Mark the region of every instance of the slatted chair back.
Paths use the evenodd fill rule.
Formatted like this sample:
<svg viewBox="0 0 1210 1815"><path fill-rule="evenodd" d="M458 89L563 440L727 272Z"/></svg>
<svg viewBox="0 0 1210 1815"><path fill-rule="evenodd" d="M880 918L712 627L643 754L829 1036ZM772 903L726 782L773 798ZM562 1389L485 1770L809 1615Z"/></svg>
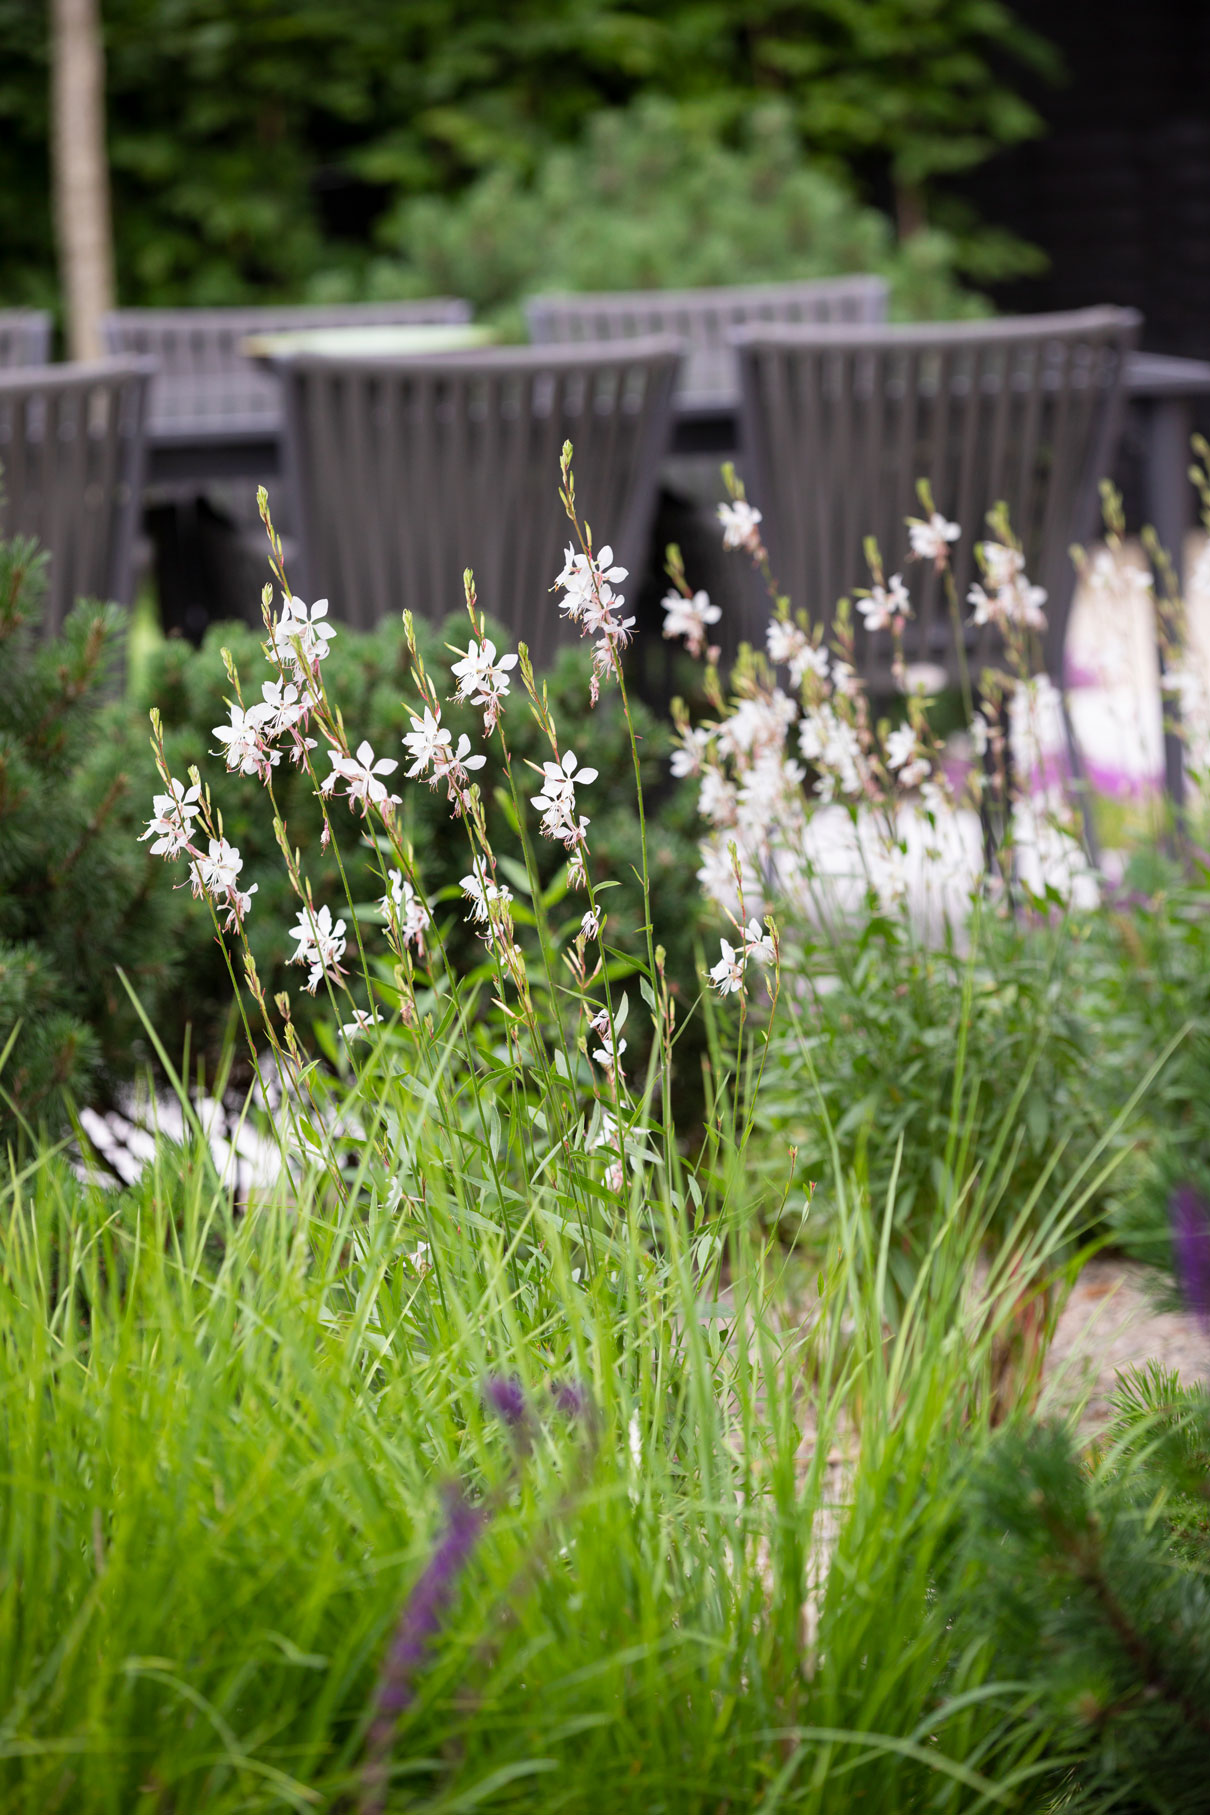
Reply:
<svg viewBox="0 0 1210 1815"><path fill-rule="evenodd" d="M280 424L281 400L274 376L240 350L249 336L322 328L462 323L470 320L471 306L461 299L439 298L380 304L230 308L134 309L114 311L103 318L102 331L107 351L113 354L152 356L160 367L152 393L151 420L155 431L221 422L226 427L254 430Z"/></svg>
<svg viewBox="0 0 1210 1815"><path fill-rule="evenodd" d="M51 337L51 318L48 312L35 310L0 310L0 370L20 367L44 365L50 361Z"/></svg>
<svg viewBox="0 0 1210 1815"><path fill-rule="evenodd" d="M375 361L296 356L280 361L286 392L286 468L300 547L293 582L307 595L329 596L334 614L362 628L405 609L438 622L461 607L464 568L473 568L481 607L529 645L536 665L548 661L563 631L550 590L572 533L558 495L560 450L567 439L574 444L577 505L598 538L639 581L655 501L659 460L667 444L680 350L676 340L663 338L581 349L494 348L467 354Z"/></svg>
<svg viewBox="0 0 1210 1815"><path fill-rule="evenodd" d="M682 399L719 401L734 398L737 388L735 354L727 339L732 328L756 323L877 323L886 320L887 284L877 276L858 275L841 278L790 283L652 291L534 296L525 305L531 340L536 344L594 341L672 333L684 341L686 352L680 387Z"/></svg>
<svg viewBox="0 0 1210 1815"><path fill-rule="evenodd" d="M951 558L964 625L972 614L965 601L978 572L973 547L986 534L985 513L1004 500L1033 581L1048 590L1045 669L1057 681L1076 578L1069 547L1096 531L1098 480L1111 471L1120 424L1124 367L1141 325L1133 310L1099 309L964 324L741 330L734 336L740 358L742 467L750 498L765 514L762 527L779 583L812 619L830 625L838 599L869 583L863 540L875 536L887 571L902 568L911 585L914 613L905 636L906 659L943 666L952 681L959 677L958 647L946 591L930 563L902 567L908 544L904 518L921 515L916 481L928 479L937 508L963 530ZM857 627L859 665L875 687L890 680L890 633L867 633ZM995 653L995 629L963 631L969 667L976 675Z"/></svg>
<svg viewBox="0 0 1210 1815"><path fill-rule="evenodd" d="M0 535L29 534L51 553L50 590L43 633L54 633L77 597L132 602L134 539L141 497L148 396L155 365L150 361L128 359L32 368L0 374Z"/></svg>

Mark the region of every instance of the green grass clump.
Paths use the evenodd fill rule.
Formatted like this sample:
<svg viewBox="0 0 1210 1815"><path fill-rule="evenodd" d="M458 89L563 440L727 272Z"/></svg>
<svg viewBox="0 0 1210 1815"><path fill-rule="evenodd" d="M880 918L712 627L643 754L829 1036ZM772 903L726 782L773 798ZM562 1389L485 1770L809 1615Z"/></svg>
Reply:
<svg viewBox="0 0 1210 1815"><path fill-rule="evenodd" d="M1027 1762L979 1644L955 1645L934 1585L957 1504L959 1446L979 1445L989 1417L988 1359L1008 1298L966 1303L962 1238L937 1253L915 1313L884 1352L876 1292L845 1262L822 1279L811 1319L786 1316L786 1280L723 1218L713 1231L732 1248L729 1289L705 1299L673 1208L658 1195L589 1266L558 1203L536 1205L511 1242L476 1213L474 1186L427 1196L428 1265L417 1261L417 1220L368 1188L341 1208L315 1175L236 1212L200 1144L160 1150L136 1187L116 1197L79 1181L49 1152L9 1179L0 1197L4 1575L0 1584L0 1806L17 1812L356 1808L382 1662L405 1601L442 1534L451 1483L481 1511L485 1525L425 1653L390 1743L390 1809L623 1808L966 1809L1000 1803ZM493 1380L518 1381L528 1410L514 1430L484 1401ZM559 1410L550 1384L576 1384L585 1410ZM970 1342L952 1340L959 1304Z"/></svg>

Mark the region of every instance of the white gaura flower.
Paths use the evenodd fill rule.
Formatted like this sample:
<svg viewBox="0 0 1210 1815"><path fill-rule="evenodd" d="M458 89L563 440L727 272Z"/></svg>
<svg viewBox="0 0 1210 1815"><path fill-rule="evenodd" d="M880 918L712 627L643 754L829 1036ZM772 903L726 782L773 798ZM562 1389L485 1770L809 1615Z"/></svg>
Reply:
<svg viewBox="0 0 1210 1815"><path fill-rule="evenodd" d="M218 840L210 839L207 855L197 858L196 871L202 888L206 893L221 899L237 887L243 861L238 849L223 838Z"/></svg>
<svg viewBox="0 0 1210 1815"><path fill-rule="evenodd" d="M301 686L318 673L319 664L328 655L330 642L336 635L335 627L325 622L329 607L327 598L318 600L309 606L294 595L286 600L274 630L276 648L279 659L293 663L295 681Z"/></svg>
<svg viewBox="0 0 1210 1815"><path fill-rule="evenodd" d="M745 549L754 554L760 547L758 526L762 520L762 513L743 499L719 504L717 510L718 518L723 531L723 545L725 549Z"/></svg>
<svg viewBox="0 0 1210 1815"><path fill-rule="evenodd" d="M476 771L485 765L486 757L482 754L472 754L472 745L467 734L461 733L456 748L452 750L439 750L434 757L434 780L458 780L461 784L465 784L465 771Z"/></svg>
<svg viewBox="0 0 1210 1815"><path fill-rule="evenodd" d="M766 698L743 699L729 717L717 726L718 747L722 755L735 758L756 754L771 748L780 751L784 746L787 732L799 713L796 701L779 688L775 688Z"/></svg>
<svg viewBox="0 0 1210 1815"><path fill-rule="evenodd" d="M804 804L802 792L806 772L800 764L773 751L761 754L742 778L736 797L735 822L741 834L740 844L764 862L774 841L789 838L796 842L804 830Z"/></svg>
<svg viewBox="0 0 1210 1815"><path fill-rule="evenodd" d="M187 788L179 781L169 776L166 784L168 792L153 796L153 815L139 841L155 838L156 842L151 845L151 853L173 860L187 849L191 836L191 823L200 811L200 784Z"/></svg>
<svg viewBox="0 0 1210 1815"><path fill-rule="evenodd" d="M618 1039L612 1048L608 1049L602 1046L594 1050L592 1054L593 1059L608 1073L620 1068L621 1057L627 1049L627 1041L623 1037Z"/></svg>
<svg viewBox="0 0 1210 1815"><path fill-rule="evenodd" d="M468 918L480 923L490 921L492 904L498 904L506 910L514 897L507 885L499 885L489 880L477 870L460 880L460 886L470 905L471 912Z"/></svg>
<svg viewBox="0 0 1210 1815"><path fill-rule="evenodd" d="M980 711L974 711L970 723L970 733L972 748L976 757L981 759L985 756L989 745L989 727L986 719Z"/></svg>
<svg viewBox="0 0 1210 1815"><path fill-rule="evenodd" d="M726 843L717 833L699 845L701 864L695 874L706 897L726 912L733 913L739 909L739 895L734 864ZM745 910L750 911L754 904L763 910L764 895L761 877L749 855L740 852L740 872Z"/></svg>
<svg viewBox="0 0 1210 1815"><path fill-rule="evenodd" d="M457 747L453 747L452 734L440 722L440 709L433 711L426 704L422 717L410 710L414 730L403 737L403 744L414 760L405 774L410 779L422 776L431 765L430 787L436 787L440 781L446 781L449 799L454 802L455 815L460 814L467 803L469 772L484 767L485 756L473 754L469 737L464 733L460 735Z"/></svg>
<svg viewBox="0 0 1210 1815"><path fill-rule="evenodd" d="M340 962L346 950L345 923L342 918L333 923L330 908L325 904L317 910L300 910L297 925L290 930L290 935L297 943L297 949L289 961L310 965L310 973L306 987L313 994L324 976L335 977L340 974Z"/></svg>
<svg viewBox="0 0 1210 1815"><path fill-rule="evenodd" d="M564 589L557 608L580 627L581 634L599 638L594 647L590 699L594 707L598 700L601 682L610 672L619 672L620 652L630 640L635 624L635 617L623 618L624 596L614 590L615 585L627 577L627 569L613 565L613 550L605 545L595 557L578 553L569 545L563 570L555 582L555 589Z"/></svg>
<svg viewBox="0 0 1210 1815"><path fill-rule="evenodd" d="M1087 571L1087 583L1098 592L1137 594L1140 599L1148 596L1155 590L1151 570L1123 558L1110 548L1102 547L1093 556ZM1204 547L1190 576L1188 593L1202 592L1210 582L1210 541Z"/></svg>
<svg viewBox="0 0 1210 1815"><path fill-rule="evenodd" d="M902 724L889 733L886 740L886 758L888 767L892 770L899 770L912 760L916 746L916 734L911 724Z"/></svg>
<svg viewBox="0 0 1210 1815"><path fill-rule="evenodd" d="M907 519L911 552L914 557L933 561L938 570L945 566L949 557L949 545L958 539L961 533L960 525L946 520L940 512L934 510L928 520L911 518Z"/></svg>
<svg viewBox="0 0 1210 1815"><path fill-rule="evenodd" d="M739 952L725 939L720 938L721 958L710 970L711 981L722 996L731 993L742 993L744 989L745 956L743 952Z"/></svg>
<svg viewBox="0 0 1210 1815"><path fill-rule="evenodd" d="M274 736L290 729L319 704L318 697L309 687L299 688L294 682L266 681L262 685L262 704L269 714L266 724L267 735Z"/></svg>
<svg viewBox="0 0 1210 1815"><path fill-rule="evenodd" d="M662 634L666 638L680 637L684 639L690 654L696 658L703 654L707 646L707 627L721 619L721 609L711 602L707 591L699 590L688 599L674 589L669 591L661 602L665 617Z"/></svg>
<svg viewBox="0 0 1210 1815"><path fill-rule="evenodd" d="M625 601L613 592L614 587L628 578L628 570L613 564L613 550L606 544L593 557L578 552L569 544L565 551L565 565L554 584L554 590L562 590L564 595L557 603L558 608L573 622L580 622L591 600L608 609L620 609Z"/></svg>
<svg viewBox="0 0 1210 1815"><path fill-rule="evenodd" d="M373 1028L383 1024L383 1017L375 1010L357 1009L351 1021L342 1025L340 1031L347 1042L360 1038L371 1038Z"/></svg>
<svg viewBox="0 0 1210 1815"><path fill-rule="evenodd" d="M253 883L248 890L241 890L237 887L228 889L226 901L226 916L223 923L225 930L230 932L242 927L243 922L250 910L252 895L258 892L258 884Z"/></svg>
<svg viewBox="0 0 1210 1815"><path fill-rule="evenodd" d="M599 936L601 925L600 917L596 911L590 909L582 916L579 937L586 942L595 939Z"/></svg>
<svg viewBox="0 0 1210 1815"><path fill-rule="evenodd" d="M262 683L263 705L268 714L264 727L264 734L269 740L287 733L291 741L291 759L297 763L303 759L307 750L315 748L315 740L305 736L307 717L319 704L319 699L309 686L300 687L293 682L279 680Z"/></svg>
<svg viewBox="0 0 1210 1815"><path fill-rule="evenodd" d="M254 705L246 710L234 701L230 706L230 723L213 728L213 735L224 748L227 769L248 776L256 774L267 776L269 769L279 763L281 754L268 743L269 729L273 716L272 708L264 703Z"/></svg>
<svg viewBox="0 0 1210 1815"><path fill-rule="evenodd" d="M744 960L752 960L767 965L773 965L776 960L776 943L771 932L767 931L760 921L753 916L743 930Z"/></svg>
<svg viewBox="0 0 1210 1815"><path fill-rule="evenodd" d="M558 839L568 846L582 843L587 820L577 825L575 789L579 785L589 785L597 779L599 773L593 768L580 768L574 751L569 748L559 761L545 761L541 766L542 787L539 794L531 798L531 804L544 815L541 828L543 835Z"/></svg>
<svg viewBox="0 0 1210 1815"><path fill-rule="evenodd" d="M671 773L675 778L683 779L697 775L701 771L703 754L709 741L709 733L703 729L686 726L680 731L680 742L670 758Z"/></svg>
<svg viewBox="0 0 1210 1815"><path fill-rule="evenodd" d="M410 711L413 730L403 736L402 742L408 754L413 760L405 775L409 779L423 776L439 756L447 761L452 752L452 733L440 723L440 708L434 713L426 704L422 717Z"/></svg>
<svg viewBox="0 0 1210 1815"><path fill-rule="evenodd" d="M718 767L711 765L705 768L702 773L698 804L699 814L717 827L734 825L736 819L737 799L737 788Z"/></svg>
<svg viewBox="0 0 1210 1815"><path fill-rule="evenodd" d="M494 642L485 638L481 643L472 638L466 652L452 666L451 671L457 682L456 700L484 709L484 734L489 736L498 720L503 702L510 689L509 672L517 665L518 657L514 652L498 656Z"/></svg>
<svg viewBox="0 0 1210 1815"><path fill-rule="evenodd" d="M225 910L224 928L228 931L238 930L250 909L252 896L259 886L254 883L247 891L239 889L238 880L243 865L239 850L225 839L209 840L207 855L196 858L192 871L191 884L195 895L206 894L217 908Z"/></svg>
<svg viewBox="0 0 1210 1815"><path fill-rule="evenodd" d="M611 1113L602 1108L600 1118L600 1126L596 1135L588 1144L589 1152L601 1147L609 1148L616 1151L620 1150L618 1123Z"/></svg>
<svg viewBox="0 0 1210 1815"><path fill-rule="evenodd" d="M1017 550L1000 544L986 543L979 546L986 576L993 589L990 594L980 583L971 584L966 601L972 608L972 626L1019 624L1028 630L1043 632L1048 622L1043 609L1047 599L1046 589L1031 584L1023 570L1023 559Z"/></svg>
<svg viewBox="0 0 1210 1815"><path fill-rule="evenodd" d="M415 1249L410 1252L405 1252L402 1257L405 1264L421 1278L430 1270L432 1265L430 1244L422 1240L417 1242Z"/></svg>
<svg viewBox="0 0 1210 1815"><path fill-rule="evenodd" d="M825 802L832 800L837 790L848 795L859 793L862 789L864 764L860 741L854 727L838 715L829 703L823 702L805 714L799 725L799 746L804 759L818 767L820 773L815 786L816 795Z"/></svg>
<svg viewBox="0 0 1210 1815"><path fill-rule="evenodd" d="M333 793L342 781L346 784L350 805L361 802L363 817L371 805L380 809L399 803L399 797L389 793L380 777L392 774L398 766L397 759L384 757L376 760L371 745L365 740L358 747L355 756L329 750L327 754L333 770L320 786L323 794Z"/></svg>
<svg viewBox="0 0 1210 1815"><path fill-rule="evenodd" d="M788 621L772 620L767 627L766 644L769 657L774 664L788 666L791 683L795 688L799 687L808 672L822 678L827 675L829 659L826 649L811 642L802 629Z"/></svg>
<svg viewBox="0 0 1210 1815"><path fill-rule="evenodd" d="M988 582L995 589L1013 585L1024 569L1024 557L1020 550L1008 545L987 540L977 546Z"/></svg>
<svg viewBox="0 0 1210 1815"><path fill-rule="evenodd" d="M424 935L431 923L431 917L410 883L399 870L391 869L388 873L388 891L379 904L384 916L397 927L401 945L405 948L413 944L418 954L424 951Z"/></svg>
<svg viewBox="0 0 1210 1815"><path fill-rule="evenodd" d="M857 608L870 632L902 627L904 621L911 616L910 596L900 574L894 574L884 587L875 583L866 596L857 599Z"/></svg>
<svg viewBox="0 0 1210 1815"><path fill-rule="evenodd" d="M619 1037L616 1025L610 1015L608 1008L603 1006L591 1019L589 1025L602 1041L602 1045L593 1051L592 1058L611 1075L615 1069L621 1071L620 1060L628 1045L624 1037Z"/></svg>

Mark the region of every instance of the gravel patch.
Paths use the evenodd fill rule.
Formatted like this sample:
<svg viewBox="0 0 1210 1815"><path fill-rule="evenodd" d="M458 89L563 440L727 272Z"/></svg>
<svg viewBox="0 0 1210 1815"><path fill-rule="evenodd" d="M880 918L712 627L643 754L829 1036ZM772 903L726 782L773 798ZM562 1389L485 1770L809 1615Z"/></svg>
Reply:
<svg viewBox="0 0 1210 1815"><path fill-rule="evenodd" d="M1178 1373L1184 1383L1210 1382L1210 1332L1191 1314L1156 1309L1155 1275L1137 1263L1102 1255L1085 1266L1061 1314L1046 1364L1040 1412L1077 1412L1081 1429L1093 1435L1110 1421L1110 1399L1118 1373L1154 1361Z"/></svg>

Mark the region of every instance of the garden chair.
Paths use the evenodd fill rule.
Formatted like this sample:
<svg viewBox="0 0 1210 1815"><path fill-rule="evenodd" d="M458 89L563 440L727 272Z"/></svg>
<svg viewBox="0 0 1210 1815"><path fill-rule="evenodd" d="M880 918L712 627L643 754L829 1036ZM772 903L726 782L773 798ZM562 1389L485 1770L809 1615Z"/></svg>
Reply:
<svg viewBox="0 0 1210 1815"><path fill-rule="evenodd" d="M33 310L0 310L0 370L21 367L44 365L50 361L51 338L51 318L48 312Z"/></svg>
<svg viewBox="0 0 1210 1815"><path fill-rule="evenodd" d="M659 338L580 348L497 347L469 354L366 360L297 355L280 361L286 396L286 466L300 553L290 579L305 596L330 595L334 615L363 628L404 609L439 622L463 606L463 569L473 567L481 608L529 645L536 665L549 660L562 629L551 590L572 532L559 498L559 459L564 440L574 443L577 504L601 544L608 542L638 587L681 352L678 341Z"/></svg>
<svg viewBox="0 0 1210 1815"><path fill-rule="evenodd" d="M618 338L672 333L684 340L686 352L680 388L682 401L733 399L737 386L734 351L728 341L729 330L748 323L877 323L886 319L887 285L882 278L862 275L831 279L774 284L651 291L534 296L525 305L530 337L535 344L612 340Z"/></svg>
<svg viewBox="0 0 1210 1815"><path fill-rule="evenodd" d="M141 358L38 367L0 374L0 535L31 534L51 553L50 586L43 632L53 634L76 599L86 597L128 604L132 601L134 543L142 480L148 396L155 363Z"/></svg>
<svg viewBox="0 0 1210 1815"><path fill-rule="evenodd" d="M301 307L130 309L111 312L102 319L102 332L107 351L116 355L151 355L160 367L152 391L151 422L152 432L220 421L249 428L280 422L280 395L272 374L241 350L249 336L314 328L465 322L471 318L470 305L458 299L439 298L394 303Z"/></svg>
<svg viewBox="0 0 1210 1815"><path fill-rule="evenodd" d="M779 586L812 619L830 625L838 600L869 581L863 539L875 536L888 573L903 566L907 544L906 517L922 515L916 481L928 479L938 510L962 527L952 555L968 667L975 677L994 654L994 630L969 628L968 590L978 575L973 546L986 535L985 512L1003 500L1025 553L1027 572L1048 594L1043 652L1046 671L1061 688L1064 643L1076 580L1070 546L1096 533L1099 480L1112 471L1121 418L1123 371L1141 324L1135 311L1106 307L1068 313L975 322L850 328L841 326L746 328L732 334L740 358L742 467L750 498L764 513L762 530ZM919 562L911 573L914 615L905 632L906 660L941 666L955 683L961 667L946 591L931 566ZM891 636L857 626L858 665L876 691L890 687Z"/></svg>

